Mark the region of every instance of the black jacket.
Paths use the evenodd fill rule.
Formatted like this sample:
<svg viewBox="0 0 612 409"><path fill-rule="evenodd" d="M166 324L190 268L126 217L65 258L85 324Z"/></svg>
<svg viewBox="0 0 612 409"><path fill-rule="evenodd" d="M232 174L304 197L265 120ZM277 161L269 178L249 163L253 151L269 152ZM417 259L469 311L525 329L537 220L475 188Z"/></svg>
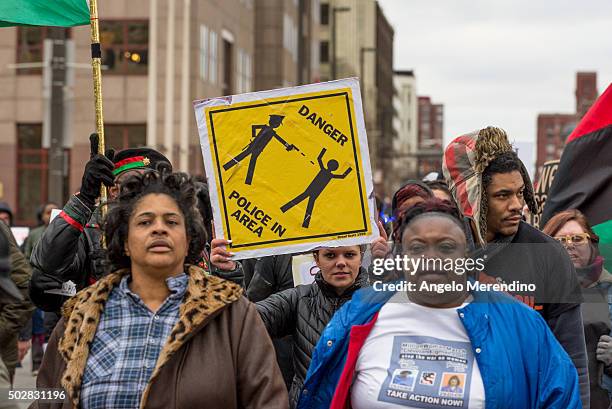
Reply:
<svg viewBox="0 0 612 409"><path fill-rule="evenodd" d="M67 297L44 293L41 283L53 278L61 282L71 281L75 283L78 291L102 277L105 272L105 253L102 249L100 241L101 233L99 223L99 214L97 209L91 209L87 206L76 196L72 196L64 207L62 213L51 222L43 234L38 244L34 249L30 260L33 270L30 293L33 302L44 311L58 312Z"/></svg>
<svg viewBox="0 0 612 409"><path fill-rule="evenodd" d="M347 301L351 298L354 292L360 288L367 286L367 273L362 267L354 284L341 295L337 295L332 287L323 280L321 273L317 274L314 284L298 286L273 295L255 304L271 337L281 337L292 334L294 342L293 358L295 373L290 392L290 405L293 409L297 403L301 389L311 361L313 351L321 334L335 312Z"/></svg>
<svg viewBox="0 0 612 409"><path fill-rule="evenodd" d="M242 260L242 268L244 272L244 279L247 298L253 302L257 302L266 299L271 295L294 287L292 268L292 255L286 254L259 258Z"/></svg>
<svg viewBox="0 0 612 409"><path fill-rule="evenodd" d="M509 283L516 281L524 284L533 283L537 288L532 292L521 292L513 295L539 312L546 321L557 339L571 358L578 371L583 407L589 408L589 379L587 367L587 357L581 311L581 291L573 264L564 248L555 240L526 223L521 221L517 232L510 242L502 245L489 244L484 252L486 257L484 273L489 277L478 277L478 281L494 280Z"/></svg>

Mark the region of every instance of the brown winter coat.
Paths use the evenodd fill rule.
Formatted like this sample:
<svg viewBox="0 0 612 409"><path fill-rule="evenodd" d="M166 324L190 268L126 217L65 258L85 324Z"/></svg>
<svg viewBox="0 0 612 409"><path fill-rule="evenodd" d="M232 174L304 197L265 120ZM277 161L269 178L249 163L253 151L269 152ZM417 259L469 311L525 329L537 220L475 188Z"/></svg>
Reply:
<svg viewBox="0 0 612 409"><path fill-rule="evenodd" d="M189 282L184 300L180 307L179 318L161 352L154 370L141 399L140 407L149 409L194 408L202 407L223 409L246 408L286 409L288 405L287 391L275 359L274 349L255 307L242 296L242 289L237 285L213 276L207 276L203 270L192 266L188 268ZM37 380L37 388L65 388L68 398L62 403L34 403L31 408L65 409L79 407L81 382L91 343L95 335L102 311L112 289L127 271L119 271L103 278L93 285L83 290L64 305L62 317L51 338Z"/></svg>

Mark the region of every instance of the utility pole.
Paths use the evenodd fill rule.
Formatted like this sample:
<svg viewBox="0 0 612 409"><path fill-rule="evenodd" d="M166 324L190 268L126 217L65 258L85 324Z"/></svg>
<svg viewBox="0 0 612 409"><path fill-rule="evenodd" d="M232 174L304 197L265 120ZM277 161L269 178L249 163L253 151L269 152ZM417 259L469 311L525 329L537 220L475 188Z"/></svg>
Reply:
<svg viewBox="0 0 612 409"><path fill-rule="evenodd" d="M333 80L337 79L337 44L336 23L336 12L347 12L352 9L349 7L332 7L332 25L331 29L332 49L331 74Z"/></svg>
<svg viewBox="0 0 612 409"><path fill-rule="evenodd" d="M66 186L65 185L65 169L64 144L63 137L65 125L64 120L64 91L66 84L66 29L57 27L49 27L49 36L52 42L50 64L51 73L50 96L50 144L48 154L48 191L47 200L60 204L64 203Z"/></svg>

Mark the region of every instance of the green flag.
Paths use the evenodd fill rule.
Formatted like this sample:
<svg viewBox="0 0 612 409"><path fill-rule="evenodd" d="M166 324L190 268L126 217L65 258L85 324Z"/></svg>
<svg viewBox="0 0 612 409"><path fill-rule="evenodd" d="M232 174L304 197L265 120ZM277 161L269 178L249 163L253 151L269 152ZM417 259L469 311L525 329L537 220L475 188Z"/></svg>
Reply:
<svg viewBox="0 0 612 409"><path fill-rule="evenodd" d="M68 27L72 26L87 25L90 23L90 16L88 2L87 0L0 0L0 27L23 25Z"/></svg>

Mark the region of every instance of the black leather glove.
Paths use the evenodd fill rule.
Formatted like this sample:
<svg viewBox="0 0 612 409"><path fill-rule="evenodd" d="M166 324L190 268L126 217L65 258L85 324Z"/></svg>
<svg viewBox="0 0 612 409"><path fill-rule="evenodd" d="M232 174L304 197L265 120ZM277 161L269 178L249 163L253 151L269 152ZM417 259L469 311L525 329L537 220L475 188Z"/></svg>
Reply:
<svg viewBox="0 0 612 409"><path fill-rule="evenodd" d="M61 289L63 284L61 280L53 276L38 271L34 274L33 283L31 282L31 287L34 283L37 289L42 293L49 290Z"/></svg>
<svg viewBox="0 0 612 409"><path fill-rule="evenodd" d="M82 180L79 197L83 202L92 208L100 195L101 183L111 188L114 184L114 177L113 173L114 165L111 158L115 155L112 150L107 152L107 155L102 155L97 153L98 145L98 135L93 133L90 137L91 149L89 162L86 165Z"/></svg>
<svg viewBox="0 0 612 409"><path fill-rule="evenodd" d="M47 274L45 274L36 269L34 269L30 283L29 293L31 299L35 305L44 311L53 312L59 312L63 303L68 298L60 295L45 293L45 291L52 290L61 289L63 284L62 281L57 278Z"/></svg>

